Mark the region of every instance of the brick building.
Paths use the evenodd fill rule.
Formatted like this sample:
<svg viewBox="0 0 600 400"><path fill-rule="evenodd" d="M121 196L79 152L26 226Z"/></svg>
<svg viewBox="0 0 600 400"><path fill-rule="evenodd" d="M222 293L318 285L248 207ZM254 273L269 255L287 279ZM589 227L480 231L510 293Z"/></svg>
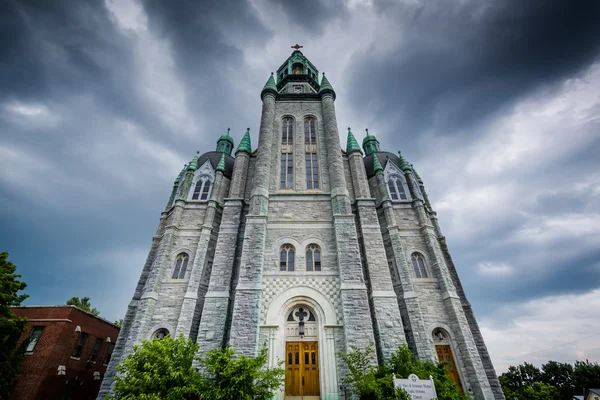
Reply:
<svg viewBox="0 0 600 400"><path fill-rule="evenodd" d="M262 104L257 148L252 149L249 128L236 149L229 131L218 139L216 151L194 156L176 178L124 321L123 329L101 389L101 394L110 393L117 362L143 340L181 334L198 342L201 353L230 343L239 352L252 355L266 342L271 367L284 360L287 371L286 384L277 394L276 399L337 400L344 396L339 389L347 370L337 353L374 343L379 361L386 360L399 345L406 343L420 359L450 361L452 377L462 389L482 400L504 400L504 396L472 310L464 292L424 184L414 168L401 154L382 150L378 139L368 132L361 147L348 127L346 146L341 148L335 106L336 93L325 75L319 80L318 70L297 48L269 79L260 93Z"/></svg>
<svg viewBox="0 0 600 400"><path fill-rule="evenodd" d="M84 400L96 398L103 377L119 333L119 328L110 322L72 306L63 305L59 306L25 306L12 308L17 317L27 317L31 321L22 337L30 337L31 340L11 394L13 400L55 399Z"/></svg>

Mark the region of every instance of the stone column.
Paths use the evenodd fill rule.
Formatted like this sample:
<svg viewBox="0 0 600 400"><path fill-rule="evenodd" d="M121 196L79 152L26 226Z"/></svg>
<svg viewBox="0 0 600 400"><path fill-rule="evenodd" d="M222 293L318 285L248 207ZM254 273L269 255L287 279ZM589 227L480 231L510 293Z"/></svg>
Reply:
<svg viewBox="0 0 600 400"><path fill-rule="evenodd" d="M375 342L367 292L363 276L355 218L351 211L350 200L345 179L333 95L330 91L322 94L322 106L323 122L331 187L331 196L338 263L341 285L341 294L343 317L345 325L346 351L350 351L350 346L354 345L362 349Z"/></svg>
<svg viewBox="0 0 600 400"><path fill-rule="evenodd" d="M371 198L368 187L368 183L362 155L359 150L353 150L349 156L350 170L354 183L357 211L362 237L366 271L368 275L368 282L371 305L371 311L373 316L377 350L378 356L387 360L400 344L406 343L403 326L396 294L393 289L384 245L375 205L375 199ZM378 171L377 175L382 175L382 171Z"/></svg>
<svg viewBox="0 0 600 400"><path fill-rule="evenodd" d="M241 259L238 284L235 290L235 294L230 339L230 344L240 352L252 356L256 355L258 347L259 329L259 315L261 295L261 285L267 224L267 219L269 195L268 191L272 160L271 153L273 141L273 128L275 113L275 91L267 90L262 93L263 104L257 158L250 201L250 209L247 215Z"/></svg>
<svg viewBox="0 0 600 400"><path fill-rule="evenodd" d="M224 199L223 214L216 245L215 252L208 290L205 296L197 340L200 346L199 353L205 353L217 347L225 345L226 340L228 319L224 316L227 316L230 308L230 289L238 237L242 214L244 191L250 157L248 153L239 150L236 155L229 198Z"/></svg>
<svg viewBox="0 0 600 400"><path fill-rule="evenodd" d="M412 171L408 170L406 174L409 187L414 196L413 206L416 210L422 234L431 258L431 270L439 281L442 298L446 311L451 322L450 326L458 347L458 352L455 356L461 358L468 382L464 382L463 387L467 390L471 388L476 397L486 400L496 399L492 391L467 319L460 300L446 264L433 226L424 209L423 201L416 195L418 190L415 186L415 181ZM430 334L427 340L431 341Z"/></svg>
<svg viewBox="0 0 600 400"><path fill-rule="evenodd" d="M326 337L325 345L323 349L324 359L321 366L324 370L325 381L323 387L325 393L320 394L323 400L338 400L339 398L337 376L335 344L334 331L335 327L325 327L325 339Z"/></svg>
<svg viewBox="0 0 600 400"><path fill-rule="evenodd" d="M209 245L214 227L214 218L222 198L220 198L221 188L224 184L224 177L222 171L216 171L215 180L212 191L211 196L209 200L203 225L201 227L200 235L196 249L194 258L187 285L187 289L183 299L182 305L177 322L175 336L183 334L185 338L189 337L196 308L199 297L200 284L206 263L206 258Z"/></svg>

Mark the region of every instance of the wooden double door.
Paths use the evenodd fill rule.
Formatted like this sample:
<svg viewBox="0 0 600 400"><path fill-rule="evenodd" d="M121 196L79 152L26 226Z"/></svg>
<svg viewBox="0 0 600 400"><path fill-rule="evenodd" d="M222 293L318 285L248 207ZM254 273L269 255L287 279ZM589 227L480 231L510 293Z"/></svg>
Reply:
<svg viewBox="0 0 600 400"><path fill-rule="evenodd" d="M319 374L318 342L286 342L286 369L288 373L286 376L286 387L285 392L286 396L294 396L309 398L315 395L318 399L320 395Z"/></svg>
<svg viewBox="0 0 600 400"><path fill-rule="evenodd" d="M458 371L452 352L450 345L436 345L435 347L438 359L441 363L442 361L449 362L451 366L448 371L450 377L457 385L462 392L463 390L458 373Z"/></svg>

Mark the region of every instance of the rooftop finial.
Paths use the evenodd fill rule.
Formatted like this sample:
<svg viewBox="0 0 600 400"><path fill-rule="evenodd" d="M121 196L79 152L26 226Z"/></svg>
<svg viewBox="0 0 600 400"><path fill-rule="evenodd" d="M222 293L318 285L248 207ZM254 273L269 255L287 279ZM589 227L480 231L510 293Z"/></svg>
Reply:
<svg viewBox="0 0 600 400"><path fill-rule="evenodd" d="M296 44L290 47L296 50L300 50L298 49L302 48L304 47L298 44Z"/></svg>
<svg viewBox="0 0 600 400"><path fill-rule="evenodd" d="M227 136L229 136L230 129L228 126L227 131Z"/></svg>
<svg viewBox="0 0 600 400"><path fill-rule="evenodd" d="M365 129L366 133L366 136L369 137L370 135L369 136L369 132L368 128Z"/></svg>

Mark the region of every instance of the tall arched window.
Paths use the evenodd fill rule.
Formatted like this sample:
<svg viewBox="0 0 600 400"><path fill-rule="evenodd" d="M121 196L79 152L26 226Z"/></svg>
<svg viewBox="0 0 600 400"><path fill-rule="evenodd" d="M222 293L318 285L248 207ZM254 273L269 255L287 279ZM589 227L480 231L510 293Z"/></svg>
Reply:
<svg viewBox="0 0 600 400"><path fill-rule="evenodd" d="M388 188L391 201L392 200L407 200L408 198L407 194L408 190L405 181L400 176L396 175L392 175L388 180Z"/></svg>
<svg viewBox="0 0 600 400"><path fill-rule="evenodd" d="M306 181L307 189L319 189L318 157L317 156L317 145L316 120L311 117L307 117L304 121L305 145L305 155Z"/></svg>
<svg viewBox="0 0 600 400"><path fill-rule="evenodd" d="M174 270L173 269L172 279L184 279L187 268L189 257L187 253L182 253L177 256L177 257Z"/></svg>
<svg viewBox="0 0 600 400"><path fill-rule="evenodd" d="M209 177L201 177L196 183L192 197L192 200L208 200L210 194L211 188L212 183Z"/></svg>
<svg viewBox="0 0 600 400"><path fill-rule="evenodd" d="M319 246L315 244L312 244L307 247L306 254L306 271L321 271L322 267L321 266L321 251Z"/></svg>
<svg viewBox="0 0 600 400"><path fill-rule="evenodd" d="M416 252L412 254L412 263L415 274L417 278L429 278L427 270L424 256L421 254Z"/></svg>
<svg viewBox="0 0 600 400"><path fill-rule="evenodd" d="M289 244L286 244L281 247L280 252L280 271L294 271L294 264L295 250L293 246Z"/></svg>
<svg viewBox="0 0 600 400"><path fill-rule="evenodd" d="M293 189L293 132L294 120L288 117L283 119L282 124L282 135L281 160L280 183L280 189Z"/></svg>

